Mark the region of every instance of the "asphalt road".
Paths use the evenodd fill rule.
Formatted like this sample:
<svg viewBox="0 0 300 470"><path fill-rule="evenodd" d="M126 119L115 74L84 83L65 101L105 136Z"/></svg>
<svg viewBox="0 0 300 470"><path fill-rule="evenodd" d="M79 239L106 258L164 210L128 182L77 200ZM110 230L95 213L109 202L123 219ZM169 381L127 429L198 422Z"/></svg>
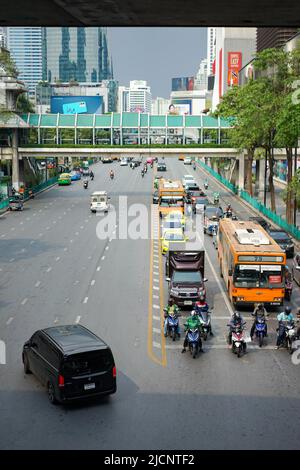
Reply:
<svg viewBox="0 0 300 470"><path fill-rule="evenodd" d="M188 353L181 354L182 341L173 343L161 335L161 309L167 298L167 285L164 280L163 261L159 253L158 240L125 238L124 207L119 206L119 196L128 196L128 205L145 204L149 213L148 222L154 231L158 229L158 218L153 206L151 217L152 169L141 179L140 170L98 163L94 167L95 179L85 191L81 182L75 182L69 187L55 187L28 202L23 213L5 214L0 220L0 338L6 345L6 365L0 365L0 448L6 449L299 449L300 391L299 366L293 364L287 351L274 351L276 322L270 319L268 343L262 350L251 344L246 355L240 360L230 352L225 341L226 325L231 309L217 271L217 255L209 236L205 238L208 301L213 308L213 327L215 335L204 344L205 352L194 361ZM37 329L51 325L78 322L88 327L110 344L116 360L118 388L117 394L105 399L68 406L50 406L44 389L33 376L24 376L21 359L22 345ZM89 194L95 189L108 191L119 216L111 224L108 238L98 239L99 225L103 219L89 213ZM230 202L240 218L250 216L249 209L224 190L218 187L223 202ZM169 177L178 177L195 172L176 160L166 159ZM295 286L292 302L293 306L299 304L299 289ZM112 182L107 175L112 166L117 177ZM198 169L195 177L203 183L204 173ZM210 177L209 192L218 186ZM133 217L129 217L128 228L132 227ZM243 311L246 320L251 314Z"/></svg>

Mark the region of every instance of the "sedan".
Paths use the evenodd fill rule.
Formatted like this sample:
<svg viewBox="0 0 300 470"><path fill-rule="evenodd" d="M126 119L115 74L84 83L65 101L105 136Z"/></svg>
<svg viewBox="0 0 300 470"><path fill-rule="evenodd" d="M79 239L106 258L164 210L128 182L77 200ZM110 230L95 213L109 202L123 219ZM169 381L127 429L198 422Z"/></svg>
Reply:
<svg viewBox="0 0 300 470"><path fill-rule="evenodd" d="M192 160L191 157L185 157L184 160L184 164L187 165L187 164L190 165L192 164Z"/></svg>
<svg viewBox="0 0 300 470"><path fill-rule="evenodd" d="M163 162L158 162L157 167L157 171L167 171L167 168L165 163Z"/></svg>
<svg viewBox="0 0 300 470"><path fill-rule="evenodd" d="M273 229L273 228L268 230L269 235L273 238L273 239L286 253L287 258L292 258L294 255L294 244L292 239L287 232L284 231L280 229Z"/></svg>
<svg viewBox="0 0 300 470"><path fill-rule="evenodd" d="M70 173L71 177L71 181L76 181L81 179L81 173L76 171L73 171Z"/></svg>
<svg viewBox="0 0 300 470"><path fill-rule="evenodd" d="M164 233L163 237L161 237L161 244L162 254L166 254L168 252L170 243L173 242L180 243L184 243L188 240L187 239L184 235L182 229L174 229L170 230L166 230Z"/></svg>
<svg viewBox="0 0 300 470"><path fill-rule="evenodd" d="M186 192L195 191L199 191L200 189L196 182L188 182L187 184L186 182L185 188Z"/></svg>

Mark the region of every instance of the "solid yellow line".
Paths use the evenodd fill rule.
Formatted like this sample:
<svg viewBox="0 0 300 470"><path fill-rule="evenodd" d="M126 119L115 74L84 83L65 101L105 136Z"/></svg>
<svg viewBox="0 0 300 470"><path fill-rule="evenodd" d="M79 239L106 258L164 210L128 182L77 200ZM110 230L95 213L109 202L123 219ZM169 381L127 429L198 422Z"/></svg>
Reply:
<svg viewBox="0 0 300 470"><path fill-rule="evenodd" d="M157 364L161 365L161 361L154 355L153 350L153 324L152 326L153 320L153 259L154 241L152 237L153 232L152 219L152 203L150 206L151 213L150 238L150 261L149 284L149 291L148 314L148 354L151 359ZM154 176L153 174L152 183L153 187L153 180Z"/></svg>
<svg viewBox="0 0 300 470"><path fill-rule="evenodd" d="M160 222L159 224L158 232L159 242L159 274L160 296L160 307L161 329L161 346L162 360L161 365L164 367L168 366L167 365L166 348L166 340L164 334L164 314L163 310L164 306L164 294L163 275L162 256L160 234L161 233L160 226Z"/></svg>

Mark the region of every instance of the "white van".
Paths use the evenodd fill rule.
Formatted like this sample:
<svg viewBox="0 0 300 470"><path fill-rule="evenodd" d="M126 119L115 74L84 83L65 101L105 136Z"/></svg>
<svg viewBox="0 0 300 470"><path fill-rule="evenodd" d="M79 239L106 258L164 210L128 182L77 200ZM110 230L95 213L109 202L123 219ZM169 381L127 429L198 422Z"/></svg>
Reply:
<svg viewBox="0 0 300 470"><path fill-rule="evenodd" d="M90 208L91 212L95 213L99 211L107 213L109 208L109 206L108 202L111 198L107 196L107 192L105 191L95 191L91 196Z"/></svg>

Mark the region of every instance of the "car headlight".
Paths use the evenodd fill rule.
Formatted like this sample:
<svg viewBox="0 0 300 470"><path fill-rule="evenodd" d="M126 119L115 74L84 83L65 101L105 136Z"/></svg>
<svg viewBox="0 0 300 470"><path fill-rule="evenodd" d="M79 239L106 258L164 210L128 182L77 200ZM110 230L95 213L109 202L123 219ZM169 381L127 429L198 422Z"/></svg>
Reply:
<svg viewBox="0 0 300 470"><path fill-rule="evenodd" d="M179 290L175 288L171 288L170 293L174 295L178 295L179 291Z"/></svg>

